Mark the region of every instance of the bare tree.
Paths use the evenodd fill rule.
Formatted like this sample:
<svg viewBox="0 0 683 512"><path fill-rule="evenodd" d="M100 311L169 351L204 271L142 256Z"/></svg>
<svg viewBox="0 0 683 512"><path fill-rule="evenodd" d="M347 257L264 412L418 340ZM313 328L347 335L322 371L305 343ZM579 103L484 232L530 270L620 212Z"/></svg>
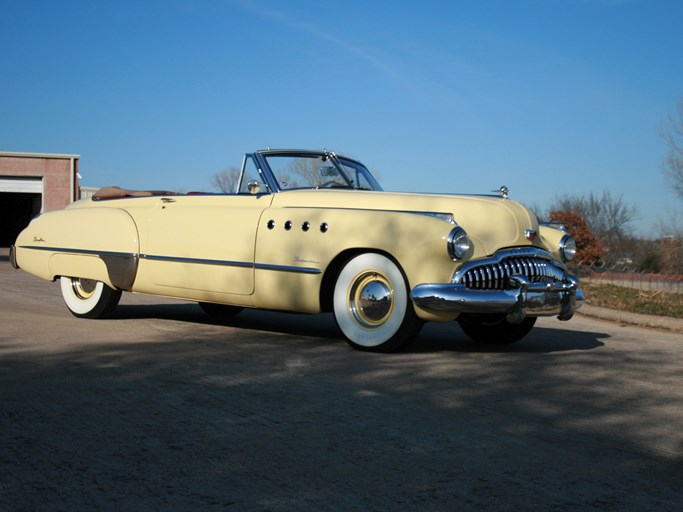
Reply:
<svg viewBox="0 0 683 512"><path fill-rule="evenodd" d="M578 214L585 219L594 234L601 239L619 238L624 236L629 223L637 218L638 212L636 207L626 203L621 195L615 197L608 191L604 191L600 197L591 192L588 196L572 196L566 195L554 201L554 209L564 211L570 211Z"/></svg>
<svg viewBox="0 0 683 512"><path fill-rule="evenodd" d="M211 186L225 193L234 193L238 184L241 170L238 167L232 166L214 174L211 179Z"/></svg>
<svg viewBox="0 0 683 512"><path fill-rule="evenodd" d="M663 171L669 180L677 194L683 199L683 98L673 113L668 116L666 124L660 131L660 136L667 146L668 150L663 161Z"/></svg>
<svg viewBox="0 0 683 512"><path fill-rule="evenodd" d="M638 217L638 211L636 207L625 202L622 196L614 196L608 191L604 191L600 197L591 192L588 196L564 196L556 199L553 204L553 210L575 213L585 220L591 231L600 242L603 248L603 258L609 260L625 256L624 252L629 252L633 249L628 242L633 238L627 226Z"/></svg>

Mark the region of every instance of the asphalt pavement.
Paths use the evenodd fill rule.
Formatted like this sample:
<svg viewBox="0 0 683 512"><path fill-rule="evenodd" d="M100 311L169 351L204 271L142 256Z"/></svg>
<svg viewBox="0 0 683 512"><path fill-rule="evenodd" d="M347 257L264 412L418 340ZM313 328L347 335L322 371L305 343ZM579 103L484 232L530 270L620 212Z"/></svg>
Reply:
<svg viewBox="0 0 683 512"><path fill-rule="evenodd" d="M348 348L331 315L299 315L247 310L229 319L210 318L195 303L126 293L111 320L88 320L72 317L62 301L59 286L15 270L0 255L0 512L100 511L104 512L247 511L466 511L679 511L683 502L683 345L680 333L599 320L578 313L569 323L542 317L528 336L512 346L483 346L470 342L453 322L427 325L408 350L397 354L368 354Z"/></svg>
<svg viewBox="0 0 683 512"><path fill-rule="evenodd" d="M662 329L673 332L679 333L683 333L683 319L634 313L593 306L585 304L578 310L578 314L593 318L609 321L625 325L632 325L641 327ZM9 248L0 248L0 261L8 261Z"/></svg>

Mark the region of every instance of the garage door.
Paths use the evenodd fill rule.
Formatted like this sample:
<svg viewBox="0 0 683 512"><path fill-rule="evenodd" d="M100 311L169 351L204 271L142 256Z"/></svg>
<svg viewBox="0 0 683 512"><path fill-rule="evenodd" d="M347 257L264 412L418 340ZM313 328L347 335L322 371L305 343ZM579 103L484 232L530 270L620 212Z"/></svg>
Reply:
<svg viewBox="0 0 683 512"><path fill-rule="evenodd" d="M25 193L34 193L43 194L43 185L42 178L4 177L0 177L0 192Z"/></svg>

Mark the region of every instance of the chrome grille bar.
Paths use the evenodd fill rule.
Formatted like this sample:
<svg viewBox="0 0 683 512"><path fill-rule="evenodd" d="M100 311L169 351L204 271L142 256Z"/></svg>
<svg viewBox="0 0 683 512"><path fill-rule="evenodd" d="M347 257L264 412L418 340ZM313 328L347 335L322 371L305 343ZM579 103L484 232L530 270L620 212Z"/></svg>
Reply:
<svg viewBox="0 0 683 512"><path fill-rule="evenodd" d="M560 263L552 260L549 254L539 251L527 251L523 254L518 254L514 251L506 251L501 255L495 258L489 258L471 262L456 275L453 282L460 283L471 289L505 289L508 284L509 278L513 275L523 275L533 283L554 282L562 282L564 273Z"/></svg>

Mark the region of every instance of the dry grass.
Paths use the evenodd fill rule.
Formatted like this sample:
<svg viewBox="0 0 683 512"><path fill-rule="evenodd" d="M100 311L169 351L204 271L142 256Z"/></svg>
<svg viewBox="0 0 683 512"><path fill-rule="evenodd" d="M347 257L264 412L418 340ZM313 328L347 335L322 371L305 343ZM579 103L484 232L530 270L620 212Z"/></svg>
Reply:
<svg viewBox="0 0 683 512"><path fill-rule="evenodd" d="M586 295L586 303L589 305L610 308L629 312L679 318L683 318L683 294L671 293L659 291L645 291L608 284L590 284L586 283L581 286Z"/></svg>

